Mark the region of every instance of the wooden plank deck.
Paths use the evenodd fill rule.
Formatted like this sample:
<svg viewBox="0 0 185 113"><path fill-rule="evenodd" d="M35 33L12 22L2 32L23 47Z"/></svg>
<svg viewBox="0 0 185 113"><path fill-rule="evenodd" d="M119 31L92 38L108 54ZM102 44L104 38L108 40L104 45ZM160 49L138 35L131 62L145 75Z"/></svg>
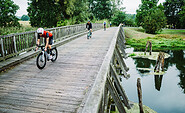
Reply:
<svg viewBox="0 0 185 113"><path fill-rule="evenodd" d="M107 31L100 30L93 32L92 39L87 40L85 35L68 43L57 48L59 55L57 61L53 63L51 61L47 62L46 66L43 70L39 70L36 66L36 58L31 59L17 66L13 69L5 73L1 73L0 78L0 113L20 113L24 112L29 113L37 112L42 113L69 113L80 112L83 105L91 88L105 56L107 52L113 37L117 28L112 27L106 30Z"/></svg>

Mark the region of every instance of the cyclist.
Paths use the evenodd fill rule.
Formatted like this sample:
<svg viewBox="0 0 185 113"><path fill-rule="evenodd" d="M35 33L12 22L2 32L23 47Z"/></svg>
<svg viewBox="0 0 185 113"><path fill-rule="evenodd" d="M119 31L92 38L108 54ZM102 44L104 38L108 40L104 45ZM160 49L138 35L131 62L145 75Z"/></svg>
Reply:
<svg viewBox="0 0 185 113"><path fill-rule="evenodd" d="M37 46L36 50L37 50L40 42L40 37L44 37L45 38L44 42L45 40L45 50L46 52L48 47L49 48L48 52L50 55L51 56L47 55L49 56L48 59L52 59L51 51L49 50L51 50L51 46L53 43L53 34L51 32L47 31L46 32L43 28L39 28L37 29L38 37L38 38L36 46Z"/></svg>
<svg viewBox="0 0 185 113"><path fill-rule="evenodd" d="M92 25L89 19L86 25L86 27L89 32L87 38L88 40L90 36L91 39L92 31Z"/></svg>
<svg viewBox="0 0 185 113"><path fill-rule="evenodd" d="M106 21L103 22L104 28L105 31L106 29Z"/></svg>
<svg viewBox="0 0 185 113"><path fill-rule="evenodd" d="M110 27L112 27L112 23L110 21Z"/></svg>

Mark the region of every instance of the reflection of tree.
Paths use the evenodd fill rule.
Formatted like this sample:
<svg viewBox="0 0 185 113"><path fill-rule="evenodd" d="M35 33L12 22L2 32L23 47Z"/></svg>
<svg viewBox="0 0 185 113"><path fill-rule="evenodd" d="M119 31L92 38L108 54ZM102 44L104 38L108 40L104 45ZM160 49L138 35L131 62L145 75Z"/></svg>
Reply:
<svg viewBox="0 0 185 113"><path fill-rule="evenodd" d="M185 73L182 74L182 73L179 75L180 79L180 82L177 84L181 86L180 87L184 90L183 92L185 93Z"/></svg>
<svg viewBox="0 0 185 113"><path fill-rule="evenodd" d="M155 77L155 87L159 92L161 87L163 75L154 75Z"/></svg>
<svg viewBox="0 0 185 113"><path fill-rule="evenodd" d="M150 68L152 63L153 66L154 64L155 66L155 61L152 61L148 59L138 58L133 59L135 60L136 67L139 68Z"/></svg>
<svg viewBox="0 0 185 113"><path fill-rule="evenodd" d="M183 50L179 51L174 51L173 54L174 57L173 57L172 61L176 63L176 66L179 71L180 71L180 75L178 75L180 78L180 82L177 84L180 85L180 86L183 90L184 94L185 92L185 67L184 69L185 65L185 61L184 54Z"/></svg>

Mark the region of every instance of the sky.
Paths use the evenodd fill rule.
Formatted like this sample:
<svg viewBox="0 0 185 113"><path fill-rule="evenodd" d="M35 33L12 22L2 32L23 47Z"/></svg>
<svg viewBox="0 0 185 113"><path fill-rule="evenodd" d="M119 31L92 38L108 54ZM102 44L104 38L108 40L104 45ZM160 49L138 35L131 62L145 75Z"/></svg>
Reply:
<svg viewBox="0 0 185 113"><path fill-rule="evenodd" d="M136 14L136 10L138 9L139 4L141 4L141 0L123 0L123 7L127 8L125 9L126 13L131 14ZM16 16L21 16L25 14L26 16L27 14L27 6L28 8L27 0L13 0L15 4L16 4L20 7L16 14ZM159 3L161 3L165 2L165 0L159 0Z"/></svg>
<svg viewBox="0 0 185 113"><path fill-rule="evenodd" d="M127 8L125 10L127 14L136 14L136 10L138 9L139 5L140 3L141 5L141 0L123 0L123 7ZM159 0L158 4L165 2L165 0Z"/></svg>

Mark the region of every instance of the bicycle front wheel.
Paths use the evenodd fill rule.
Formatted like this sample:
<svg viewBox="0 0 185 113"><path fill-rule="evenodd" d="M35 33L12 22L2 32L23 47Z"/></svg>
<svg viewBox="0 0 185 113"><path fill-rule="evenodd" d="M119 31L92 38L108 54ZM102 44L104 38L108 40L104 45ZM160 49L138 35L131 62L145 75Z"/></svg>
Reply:
<svg viewBox="0 0 185 113"><path fill-rule="evenodd" d="M51 61L53 62L56 61L58 54L58 52L56 48L53 48L51 52L52 53L52 57Z"/></svg>
<svg viewBox="0 0 185 113"><path fill-rule="evenodd" d="M38 56L37 59L36 63L38 68L41 69L43 69L45 67L46 63L46 55L45 54L41 52Z"/></svg>

